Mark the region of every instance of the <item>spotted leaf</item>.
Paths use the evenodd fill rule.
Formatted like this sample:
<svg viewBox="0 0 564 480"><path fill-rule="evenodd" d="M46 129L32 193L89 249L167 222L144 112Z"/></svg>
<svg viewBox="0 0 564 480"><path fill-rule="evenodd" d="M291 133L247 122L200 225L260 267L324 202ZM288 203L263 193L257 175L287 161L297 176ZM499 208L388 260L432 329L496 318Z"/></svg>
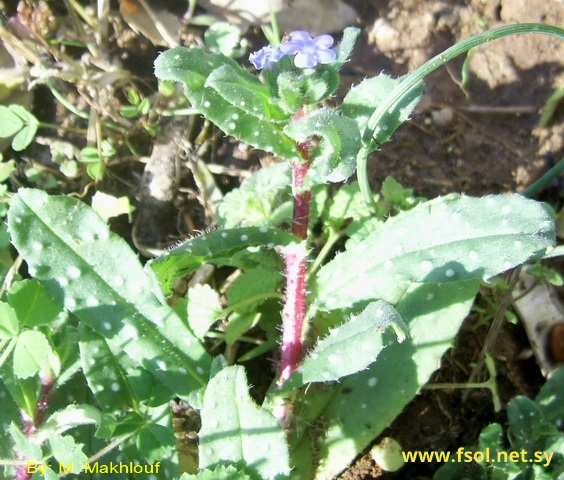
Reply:
<svg viewBox="0 0 564 480"><path fill-rule="evenodd" d="M316 346L307 356L299 367L295 375L302 383L334 381L362 370L375 361L386 344L384 335L389 328L398 331L398 339L402 341L407 334L407 328L396 310L390 305L382 301L370 303L359 315L354 315L342 325L330 331L329 335L318 342ZM294 377L289 381L294 383Z"/></svg>
<svg viewBox="0 0 564 480"><path fill-rule="evenodd" d="M270 117L279 117L281 112L266 102L265 87L258 84L256 79L246 72L231 59L221 54L209 54L198 48L190 49L179 47L163 52L155 62L155 75L162 80L177 81L183 83L185 88L184 92L194 108L228 134L253 146L287 159L293 159L298 157L295 143L270 121ZM220 75L215 71L220 70Z"/></svg>
<svg viewBox="0 0 564 480"><path fill-rule="evenodd" d="M206 262L230 257L236 252L251 246L263 246L267 248L274 248L278 246L284 246L299 241L296 237L289 233L273 228L263 226L259 227L236 228L213 232L193 238L172 249L161 256L153 260L150 265L161 283L166 295L172 293L173 282L177 278L189 274Z"/></svg>
<svg viewBox="0 0 564 480"><path fill-rule="evenodd" d="M357 302L380 299L395 305L413 282L438 284L477 279L487 279L533 258L538 258L555 242L555 223L541 204L518 195L475 198L461 195L449 195L422 204L389 220L377 230L336 257L319 271L316 280L314 308L325 311L349 307Z"/></svg>
<svg viewBox="0 0 564 480"><path fill-rule="evenodd" d="M8 215L8 225L14 245L27 263L30 274L40 282L54 299L64 304L65 308L105 339L112 352L122 351L139 366L147 370L159 381L180 397L203 386L208 376L211 359L203 347L174 311L168 306L154 277L145 272L137 257L124 240L111 232L105 222L89 207L76 199L65 196L50 196L39 190L21 188L11 203Z"/></svg>
<svg viewBox="0 0 564 480"><path fill-rule="evenodd" d="M200 445L200 468L210 468L217 465L228 463L236 464L245 467L259 478L266 480L271 479L283 480L289 478L289 453L283 429L271 413L257 406L250 397L244 370L242 366L232 366L224 369L213 377L206 388L201 412L202 427L199 433Z"/></svg>

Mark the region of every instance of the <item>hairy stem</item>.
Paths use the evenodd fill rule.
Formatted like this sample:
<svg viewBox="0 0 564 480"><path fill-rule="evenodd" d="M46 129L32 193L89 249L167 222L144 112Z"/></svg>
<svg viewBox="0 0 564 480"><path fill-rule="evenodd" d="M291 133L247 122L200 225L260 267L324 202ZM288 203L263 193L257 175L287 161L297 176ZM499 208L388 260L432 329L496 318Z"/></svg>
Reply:
<svg viewBox="0 0 564 480"><path fill-rule="evenodd" d="M292 162L292 191L294 199L293 213L292 232L295 236L304 241L282 248L281 253L285 263L286 285L286 298L284 308L282 313L283 325L280 366L278 382L279 387L295 372L303 356L304 344L304 326L307 308L306 299L306 290L307 281L306 277L308 260L306 241L308 236L309 216L311 197L311 191L305 188L305 179L310 166L310 141L299 142L297 148L302 158L301 162ZM302 108L293 120L297 120L305 115ZM283 424L287 412L283 412L280 419Z"/></svg>
<svg viewBox="0 0 564 480"><path fill-rule="evenodd" d="M303 334L306 311L306 290L307 250L304 242L281 248L281 253L285 263L287 284L286 289L286 300L282 314L283 324L280 369L278 381L279 386L289 379L296 369L303 355Z"/></svg>

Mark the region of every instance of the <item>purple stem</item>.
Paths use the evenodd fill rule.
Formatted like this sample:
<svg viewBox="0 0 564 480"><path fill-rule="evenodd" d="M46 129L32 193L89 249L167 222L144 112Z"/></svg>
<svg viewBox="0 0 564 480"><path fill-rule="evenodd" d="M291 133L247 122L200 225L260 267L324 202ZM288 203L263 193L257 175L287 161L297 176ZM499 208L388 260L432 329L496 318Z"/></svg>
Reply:
<svg viewBox="0 0 564 480"><path fill-rule="evenodd" d="M307 253L304 243L290 245L282 249L282 255L285 263L286 283L286 299L282 314L283 324L281 352L280 369L278 384L280 386L287 381L297 368L302 357L304 348L303 339L303 333L306 310L306 289Z"/></svg>
<svg viewBox="0 0 564 480"><path fill-rule="evenodd" d="M278 383L280 387L295 372L302 358L304 349L304 326L307 307L306 300L306 276L308 259L306 246L304 242L283 248L281 253L285 263L286 285L286 297L282 315L282 340L280 366ZM307 240L308 233L311 191L304 189L305 179L310 166L309 141L298 142L297 148L302 158L302 162L292 162L292 190L294 198L292 232L296 237L302 240ZM298 120L304 116L304 112L302 108L293 119Z"/></svg>

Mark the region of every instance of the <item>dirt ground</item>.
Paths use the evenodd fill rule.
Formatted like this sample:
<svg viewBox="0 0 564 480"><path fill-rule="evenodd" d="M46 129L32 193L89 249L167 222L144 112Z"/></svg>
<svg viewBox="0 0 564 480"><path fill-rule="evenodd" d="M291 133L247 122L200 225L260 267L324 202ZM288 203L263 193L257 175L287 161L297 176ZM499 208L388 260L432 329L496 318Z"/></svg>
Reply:
<svg viewBox="0 0 564 480"><path fill-rule="evenodd" d="M546 102L555 89L564 86L564 42L543 35L522 35L492 42L475 50L469 60L460 57L428 77L423 99L410 121L399 129L393 140L374 155L369 165L369 177L376 191L387 176L392 176L404 185L429 198L451 192L463 192L473 195L522 191L564 156L564 110L562 103L545 127L537 126ZM394 76L405 74L458 41L490 28L513 23L540 22L564 26L564 1L557 0L345 0L356 9L363 33L352 60L344 69L344 88L383 71ZM485 390L437 390L425 389L382 435L395 437L406 451L452 451L475 443L481 430L492 421L505 422L504 412L494 412L490 393ZM544 380L531 355L526 334L519 324L504 323L491 353L496 360L498 386L503 404L518 394L534 396ZM482 348L488 329L474 313L467 320L454 346L445 356L430 383L466 382ZM156 88L152 64L160 49L132 31L123 22L115 21L116 45L112 54L119 54L124 68L132 70L140 86L147 85L147 93ZM367 453L360 457L340 479L430 479L438 464L409 464L398 474L381 472ZM104 191L129 196L135 205L143 166L137 159L123 158L106 181ZM259 164L258 158L235 154L232 145L225 141L214 148L214 161L228 167L255 169ZM35 91L35 112L44 121L74 126L74 121L39 99L47 90L39 86ZM560 178L544 191L542 198L559 210L564 202L564 180ZM149 155L152 145L143 129L133 125L130 139L142 155ZM123 216L112 223L112 227L125 238L131 239L131 224ZM224 191L236 185L239 179L221 173L217 178ZM259 47L265 44L257 29L250 29L248 39ZM18 1L4 1L7 16L16 13ZM66 92L70 103L80 103L80 93L71 89ZM63 11L62 2L49 2L54 12ZM66 189L80 191L83 186L74 184ZM41 159L46 153L36 149L36 157ZM481 299L479 304L487 309L487 302Z"/></svg>

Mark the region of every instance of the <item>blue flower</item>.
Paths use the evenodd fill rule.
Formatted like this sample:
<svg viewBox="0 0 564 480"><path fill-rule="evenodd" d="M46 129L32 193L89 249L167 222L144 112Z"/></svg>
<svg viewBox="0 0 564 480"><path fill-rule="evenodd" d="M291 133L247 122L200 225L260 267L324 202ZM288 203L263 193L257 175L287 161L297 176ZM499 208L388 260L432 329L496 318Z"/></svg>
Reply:
<svg viewBox="0 0 564 480"><path fill-rule="evenodd" d="M267 45L259 50L250 54L249 58L250 62L254 65L256 69L260 70L264 68L269 68L281 58L285 55L278 49L271 45Z"/></svg>
<svg viewBox="0 0 564 480"><path fill-rule="evenodd" d="M295 66L299 68L311 68L318 64L327 64L332 62L336 57L336 52L330 48L333 44L334 40L330 35L321 35L314 38L306 31L295 31L289 34L289 39L280 45L280 51L285 55L291 55L296 54L294 61Z"/></svg>

